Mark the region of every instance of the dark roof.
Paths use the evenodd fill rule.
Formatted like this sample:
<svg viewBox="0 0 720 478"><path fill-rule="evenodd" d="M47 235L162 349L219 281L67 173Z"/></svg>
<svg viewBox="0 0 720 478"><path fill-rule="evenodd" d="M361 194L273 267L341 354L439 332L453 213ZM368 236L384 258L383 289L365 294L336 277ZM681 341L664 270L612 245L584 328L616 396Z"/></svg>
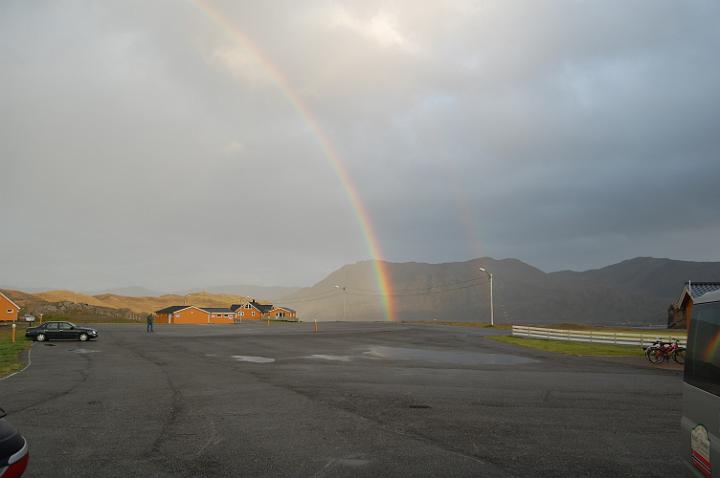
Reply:
<svg viewBox="0 0 720 478"><path fill-rule="evenodd" d="M162 309L155 311L155 313L160 314L170 314L175 312L186 308L191 307L192 306L184 305L175 305L177 306L172 306Z"/></svg>
<svg viewBox="0 0 720 478"><path fill-rule="evenodd" d="M273 305L271 304L261 304L253 300L253 301L249 302L254 306L262 312L260 313L266 313L273 309Z"/></svg>
<svg viewBox="0 0 720 478"><path fill-rule="evenodd" d="M216 308L218 307L201 307L201 310L211 313L231 313L235 312L232 309L224 307Z"/></svg>
<svg viewBox="0 0 720 478"><path fill-rule="evenodd" d="M233 304L230 309L230 310L234 312L243 307L244 305L249 304L253 306L257 309L262 313L267 313L273 308L273 304L263 304L256 302L254 299L250 301L242 304Z"/></svg>
<svg viewBox="0 0 720 478"><path fill-rule="evenodd" d="M691 281L685 285L689 285L689 291L693 299L696 299L700 297L709 292L720 290L720 282L693 282Z"/></svg>
<svg viewBox="0 0 720 478"><path fill-rule="evenodd" d="M296 310L293 309L288 307L282 306L275 306L275 308L286 310L290 312L296 313Z"/></svg>

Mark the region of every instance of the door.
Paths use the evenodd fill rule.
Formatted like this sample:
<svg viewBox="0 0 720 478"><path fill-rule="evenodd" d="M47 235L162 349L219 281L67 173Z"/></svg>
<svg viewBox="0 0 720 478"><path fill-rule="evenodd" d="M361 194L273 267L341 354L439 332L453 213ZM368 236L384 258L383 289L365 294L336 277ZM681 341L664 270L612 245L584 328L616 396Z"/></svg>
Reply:
<svg viewBox="0 0 720 478"><path fill-rule="evenodd" d="M79 333L70 323L65 322L61 322L59 325L59 338L64 339L78 339Z"/></svg>
<svg viewBox="0 0 720 478"><path fill-rule="evenodd" d="M58 325L60 325L56 322L51 322L46 324L44 332L47 338L50 339L56 339L60 338L59 333L59 329Z"/></svg>

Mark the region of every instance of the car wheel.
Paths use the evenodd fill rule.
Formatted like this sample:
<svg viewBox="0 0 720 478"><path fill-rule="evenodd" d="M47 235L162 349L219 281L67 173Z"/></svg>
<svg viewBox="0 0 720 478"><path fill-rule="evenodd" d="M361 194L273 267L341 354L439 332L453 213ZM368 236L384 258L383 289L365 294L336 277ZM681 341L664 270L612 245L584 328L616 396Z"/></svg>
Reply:
<svg viewBox="0 0 720 478"><path fill-rule="evenodd" d="M35 340L39 342L44 342L46 340L46 336L43 334L41 333L36 336Z"/></svg>
<svg viewBox="0 0 720 478"><path fill-rule="evenodd" d="M88 340L88 335L85 333L81 333L79 336L79 340L83 342Z"/></svg>

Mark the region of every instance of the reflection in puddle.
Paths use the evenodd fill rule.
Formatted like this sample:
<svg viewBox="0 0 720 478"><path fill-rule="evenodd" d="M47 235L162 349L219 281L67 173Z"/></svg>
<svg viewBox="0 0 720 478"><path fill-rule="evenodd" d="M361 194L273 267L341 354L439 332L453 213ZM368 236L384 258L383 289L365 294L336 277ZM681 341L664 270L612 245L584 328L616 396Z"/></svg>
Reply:
<svg viewBox="0 0 720 478"><path fill-rule="evenodd" d="M264 363L269 363L276 362L274 358L263 357L259 356L253 356L233 355L232 358L236 360L241 362Z"/></svg>
<svg viewBox="0 0 720 478"><path fill-rule="evenodd" d="M412 360L462 365L512 365L532 363L537 362L537 360L520 356L505 354L499 354L472 352L452 351L447 350L443 351L437 350L379 346L371 346L369 350L365 352L366 355L378 358L402 360Z"/></svg>
<svg viewBox="0 0 720 478"><path fill-rule="evenodd" d="M331 355L321 354L314 354L310 356L308 358L319 359L334 361L338 361L347 362L351 360L350 356Z"/></svg>
<svg viewBox="0 0 720 478"><path fill-rule="evenodd" d="M76 349L69 349L70 352L73 352L81 354L94 353L99 352L99 350L90 349L78 348Z"/></svg>

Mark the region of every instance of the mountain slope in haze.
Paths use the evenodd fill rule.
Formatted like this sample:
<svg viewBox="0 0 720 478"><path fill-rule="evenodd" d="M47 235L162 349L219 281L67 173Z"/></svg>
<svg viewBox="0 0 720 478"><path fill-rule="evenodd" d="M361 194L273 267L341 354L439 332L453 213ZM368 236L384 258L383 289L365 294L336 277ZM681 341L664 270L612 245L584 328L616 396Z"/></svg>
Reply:
<svg viewBox="0 0 720 478"><path fill-rule="evenodd" d="M224 285L222 286L209 287L204 289L206 292L214 294L237 295L249 297L260 298L267 300L275 300L298 292L302 288L298 287L278 286L237 285Z"/></svg>
<svg viewBox="0 0 720 478"><path fill-rule="evenodd" d="M153 297L163 295L163 292L156 291L140 286L129 286L96 291L89 295L97 296L100 295L114 295L130 297Z"/></svg>
<svg viewBox="0 0 720 478"><path fill-rule="evenodd" d="M575 280L601 284L611 287L662 298L668 300L674 300L680 295L683 284L689 280L696 282L707 282L720 281L720 262L698 262L674 260L662 258L639 257L598 269L581 272L567 271L554 272L550 274L556 278L571 281Z"/></svg>
<svg viewBox="0 0 720 478"><path fill-rule="evenodd" d="M602 269L580 272L546 273L519 260L480 258L471 261L441 264L411 263L384 263L394 288L390 296L397 320L420 320L489 321L489 285L486 276L479 270L482 266L494 274L495 323L556 323L563 322L605 324L665 324L667 307L679 294L686 279L701 280L720 279L720 263L693 263L699 267L690 267L682 261L636 259ZM296 308L300 317L307 320L383 320L385 316L383 300L377 285L372 261L344 266L316 284L285 299L287 305Z"/></svg>

